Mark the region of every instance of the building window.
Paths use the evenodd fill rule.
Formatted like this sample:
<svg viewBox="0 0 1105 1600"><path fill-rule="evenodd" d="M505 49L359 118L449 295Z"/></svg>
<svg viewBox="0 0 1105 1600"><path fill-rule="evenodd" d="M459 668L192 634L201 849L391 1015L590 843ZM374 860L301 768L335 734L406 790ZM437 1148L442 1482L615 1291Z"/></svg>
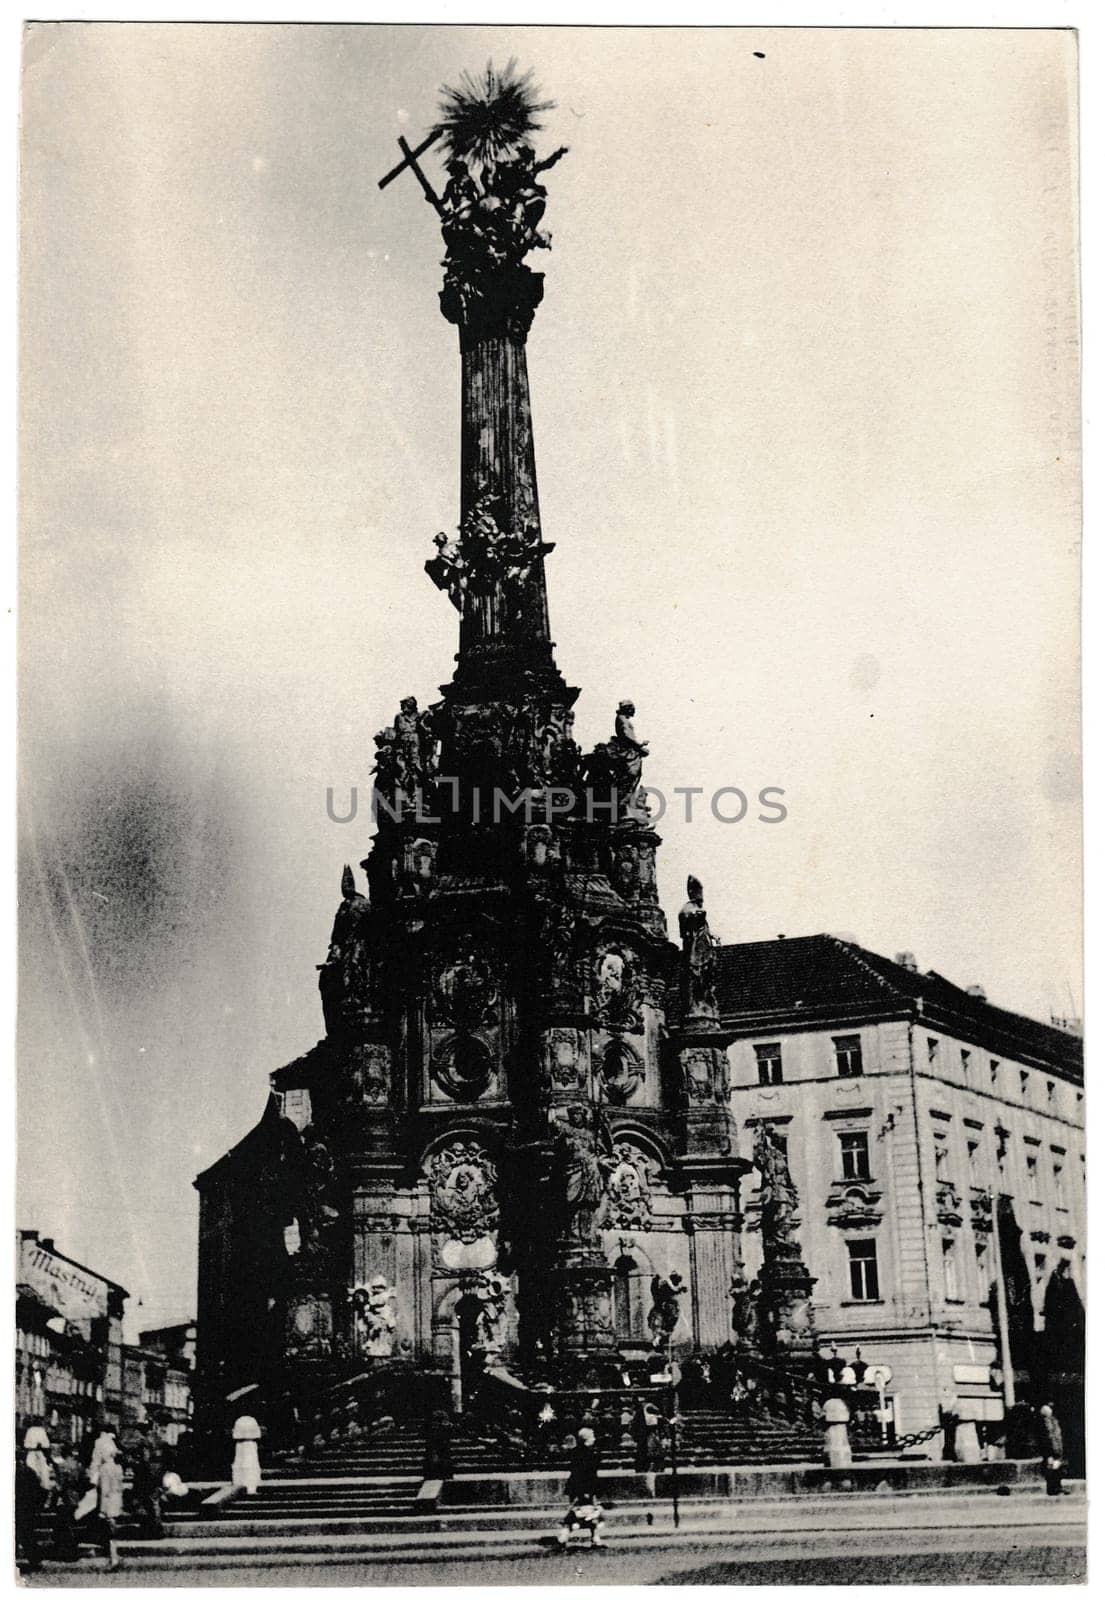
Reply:
<svg viewBox="0 0 1105 1600"><path fill-rule="evenodd" d="M1028 1182L1028 1192L1032 1200L1039 1200L1040 1196L1039 1189L1039 1164L1037 1154L1029 1151L1026 1155L1026 1167Z"/></svg>
<svg viewBox="0 0 1105 1600"><path fill-rule="evenodd" d="M960 1054L964 1082L970 1082L971 1060L971 1051L968 1049L961 1049Z"/></svg>
<svg viewBox="0 0 1105 1600"><path fill-rule="evenodd" d="M851 1295L853 1300L874 1301L879 1299L879 1289L876 1244L875 1239L847 1240L849 1260Z"/></svg>
<svg viewBox="0 0 1105 1600"><path fill-rule="evenodd" d="M984 1241L975 1241L975 1262L978 1300L981 1305L987 1305L989 1301L991 1280L990 1275L989 1252L989 1245Z"/></svg>
<svg viewBox="0 0 1105 1600"><path fill-rule="evenodd" d="M1068 1209L1068 1200L1066 1184L1066 1167L1065 1156L1059 1152L1053 1152L1053 1160L1052 1167L1054 1199L1057 1207L1064 1210Z"/></svg>
<svg viewBox="0 0 1105 1600"><path fill-rule="evenodd" d="M754 1046L756 1056L759 1082L762 1085L781 1084L783 1080L781 1049L781 1043L762 1043Z"/></svg>
<svg viewBox="0 0 1105 1600"><path fill-rule="evenodd" d="M1056 1085L1053 1080L1046 1080L1046 1095L1048 1103L1053 1106L1055 1100Z"/></svg>
<svg viewBox="0 0 1105 1600"><path fill-rule="evenodd" d="M934 1137L934 1154L937 1183L947 1181L948 1177L948 1166L947 1162L948 1152L946 1137L943 1133L936 1133Z"/></svg>
<svg viewBox="0 0 1105 1600"><path fill-rule="evenodd" d="M927 1058L929 1064L933 1064L937 1058L939 1047L939 1039L928 1036L926 1043L927 1043Z"/></svg>
<svg viewBox="0 0 1105 1600"><path fill-rule="evenodd" d="M866 1131L857 1132L844 1132L839 1135L841 1154L841 1166L842 1176L846 1180L870 1181L868 1138Z"/></svg>
<svg viewBox="0 0 1105 1600"><path fill-rule="evenodd" d="M958 1275L956 1244L953 1238L943 1237L941 1243L945 1298L949 1301L959 1301L961 1297Z"/></svg>
<svg viewBox="0 0 1105 1600"><path fill-rule="evenodd" d="M1035 1282L1038 1287L1043 1284L1046 1276L1047 1260L1046 1253L1036 1253L1034 1256L1034 1266Z"/></svg>
<svg viewBox="0 0 1105 1600"><path fill-rule="evenodd" d="M978 1139L969 1138L966 1143L968 1167L970 1180L972 1187L977 1186L977 1181L979 1174L978 1152L980 1147Z"/></svg>
<svg viewBox="0 0 1105 1600"><path fill-rule="evenodd" d="M1029 1074L1027 1071L1022 1070L1019 1074L1020 1092L1022 1100L1028 1098Z"/></svg>
<svg viewBox="0 0 1105 1600"><path fill-rule="evenodd" d="M848 1035L834 1037L833 1041L838 1075L842 1077L862 1076L863 1070L860 1035Z"/></svg>

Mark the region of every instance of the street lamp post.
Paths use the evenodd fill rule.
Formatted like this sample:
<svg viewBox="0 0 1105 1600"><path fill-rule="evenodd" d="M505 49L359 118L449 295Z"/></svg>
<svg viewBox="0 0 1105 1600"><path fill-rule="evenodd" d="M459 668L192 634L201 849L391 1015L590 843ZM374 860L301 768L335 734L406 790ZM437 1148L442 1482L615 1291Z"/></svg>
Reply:
<svg viewBox="0 0 1105 1600"><path fill-rule="evenodd" d="M1003 1402L1007 1414L1015 1404L1014 1378L1009 1335L1008 1305L998 1217L998 1197L995 1189L990 1190L990 1210L991 1226L994 1240L996 1271L996 1296L1002 1375Z"/></svg>

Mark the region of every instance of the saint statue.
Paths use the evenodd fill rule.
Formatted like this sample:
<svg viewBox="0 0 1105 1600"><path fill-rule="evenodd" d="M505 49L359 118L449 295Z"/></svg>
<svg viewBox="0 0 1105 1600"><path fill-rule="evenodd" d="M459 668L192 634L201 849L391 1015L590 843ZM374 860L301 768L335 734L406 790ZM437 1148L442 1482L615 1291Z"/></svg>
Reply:
<svg viewBox="0 0 1105 1600"><path fill-rule="evenodd" d="M342 874L342 900L335 917L326 960L319 969L319 985L327 1031L335 1032L361 1018L369 1005L370 954L369 929L371 914L369 900L357 890L352 870L347 863Z"/></svg>
<svg viewBox="0 0 1105 1600"><path fill-rule="evenodd" d="M616 1164L611 1151L599 1147L610 1142L602 1139L603 1126L595 1127L588 1109L579 1102L568 1107L565 1121L557 1123L553 1146L553 1188L564 1215L565 1231L574 1239L583 1243L597 1243L605 1218L608 1202L606 1175Z"/></svg>
<svg viewBox="0 0 1105 1600"><path fill-rule="evenodd" d="M786 1150L768 1123L762 1122L757 1125L754 1140L753 1160L761 1175L761 1221L765 1258L772 1254L791 1253L797 1248L791 1238L798 1224L798 1194L789 1170Z"/></svg>
<svg viewBox="0 0 1105 1600"><path fill-rule="evenodd" d="M715 988L717 940L710 930L704 903L704 890L700 881L692 875L687 878L688 899L679 914L678 923L683 953L683 991L684 1005L688 1014L717 1014L717 1000Z"/></svg>

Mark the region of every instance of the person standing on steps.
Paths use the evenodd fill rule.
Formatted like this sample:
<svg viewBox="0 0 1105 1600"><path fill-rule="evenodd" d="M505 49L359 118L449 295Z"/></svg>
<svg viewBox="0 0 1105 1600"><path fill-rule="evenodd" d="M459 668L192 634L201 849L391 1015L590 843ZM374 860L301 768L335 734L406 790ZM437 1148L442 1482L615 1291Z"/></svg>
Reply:
<svg viewBox="0 0 1105 1600"><path fill-rule="evenodd" d="M589 1534L589 1548L603 1546L602 1529L603 1521L602 1508L598 1495L598 1479L599 1461L594 1432L589 1426L579 1430L566 1487L569 1506L557 1536L557 1545L562 1548L567 1547L572 1530L578 1527Z"/></svg>

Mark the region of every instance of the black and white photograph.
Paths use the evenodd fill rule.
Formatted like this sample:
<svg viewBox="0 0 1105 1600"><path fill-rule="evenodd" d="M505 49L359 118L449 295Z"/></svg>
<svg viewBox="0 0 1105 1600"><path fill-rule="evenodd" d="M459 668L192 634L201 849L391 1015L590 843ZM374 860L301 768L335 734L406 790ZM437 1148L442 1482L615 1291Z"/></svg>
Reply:
<svg viewBox="0 0 1105 1600"><path fill-rule="evenodd" d="M18 978L14 1384L14 1562L29 1587L1079 1584L1086 1581L1085 1305L1087 1296L1080 707L1081 407L1078 33L1071 27L652 26L303 22L26 21L18 77Z"/></svg>

